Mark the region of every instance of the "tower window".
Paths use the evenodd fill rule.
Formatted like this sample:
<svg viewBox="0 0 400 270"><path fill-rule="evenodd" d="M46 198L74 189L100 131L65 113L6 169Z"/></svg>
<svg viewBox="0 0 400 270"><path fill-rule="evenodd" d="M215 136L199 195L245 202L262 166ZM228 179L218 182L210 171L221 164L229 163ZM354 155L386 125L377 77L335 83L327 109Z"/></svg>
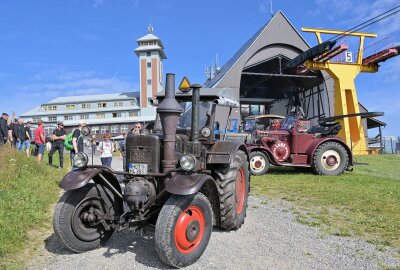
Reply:
<svg viewBox="0 0 400 270"><path fill-rule="evenodd" d="M151 62L148 62L147 65L148 68L151 68Z"/></svg>
<svg viewBox="0 0 400 270"><path fill-rule="evenodd" d="M152 84L152 82L149 78L149 80L147 80L147 84L150 85Z"/></svg>
<svg viewBox="0 0 400 270"><path fill-rule="evenodd" d="M151 52L147 52L147 56L151 56Z"/></svg>

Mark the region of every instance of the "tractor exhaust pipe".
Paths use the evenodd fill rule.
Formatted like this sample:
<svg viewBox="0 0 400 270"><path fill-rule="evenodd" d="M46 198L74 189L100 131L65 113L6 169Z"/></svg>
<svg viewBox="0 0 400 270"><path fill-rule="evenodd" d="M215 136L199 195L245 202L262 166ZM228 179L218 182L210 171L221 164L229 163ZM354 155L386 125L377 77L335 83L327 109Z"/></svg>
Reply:
<svg viewBox="0 0 400 270"><path fill-rule="evenodd" d="M176 167L177 160L176 159L175 143L176 141L176 130L180 115L184 111L180 105L175 98L175 74L169 73L166 76L166 80L165 97L162 101L157 108L157 112L159 115L161 122L164 137L163 140L163 158L162 162L163 172L165 172Z"/></svg>

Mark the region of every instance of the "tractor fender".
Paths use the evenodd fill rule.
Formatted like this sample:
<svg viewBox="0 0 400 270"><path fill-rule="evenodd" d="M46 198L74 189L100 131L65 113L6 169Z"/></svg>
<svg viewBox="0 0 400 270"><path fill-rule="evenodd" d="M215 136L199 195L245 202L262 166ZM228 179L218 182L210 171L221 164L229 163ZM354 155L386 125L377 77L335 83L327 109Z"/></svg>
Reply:
<svg viewBox="0 0 400 270"><path fill-rule="evenodd" d="M121 189L117 179L114 175L105 170L97 168L88 168L84 170L75 170L70 172L63 177L59 184L60 187L65 190L71 190L80 188L84 186L92 179L95 183L104 184L102 179L100 177L100 173L106 179L121 193Z"/></svg>
<svg viewBox="0 0 400 270"><path fill-rule="evenodd" d="M165 190L171 194L182 195L189 195L193 194L197 192L202 188L203 184L209 180L213 180L212 176L205 174L180 174L178 173L173 175L165 180Z"/></svg>
<svg viewBox="0 0 400 270"><path fill-rule="evenodd" d="M279 164L274 158L270 150L269 149L259 145L255 146L256 145L252 146L248 146L247 148L249 152L249 155L252 152L257 151L262 152L266 154L271 164L275 165L279 165Z"/></svg>
<svg viewBox="0 0 400 270"><path fill-rule="evenodd" d="M207 164L230 164L235 156L237 151L241 150L246 153L248 160L248 151L244 143L236 141L229 141L219 140L221 141L216 141L214 145L207 151Z"/></svg>
<svg viewBox="0 0 400 270"><path fill-rule="evenodd" d="M337 138L331 138L327 137L329 138L322 138L318 140L316 140L310 144L306 152L308 156L309 160L309 164L311 164L313 159L314 158L312 158L318 146L323 143L331 141L334 142L341 144L346 150L349 158L349 165L352 166L353 164L353 156L351 150L346 143L345 143L341 140Z"/></svg>

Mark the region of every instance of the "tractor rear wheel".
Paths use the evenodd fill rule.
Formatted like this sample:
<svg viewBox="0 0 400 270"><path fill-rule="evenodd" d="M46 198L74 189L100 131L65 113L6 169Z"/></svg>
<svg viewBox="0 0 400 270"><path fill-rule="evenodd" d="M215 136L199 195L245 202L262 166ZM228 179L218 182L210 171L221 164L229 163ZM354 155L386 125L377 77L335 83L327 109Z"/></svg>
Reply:
<svg viewBox="0 0 400 270"><path fill-rule="evenodd" d="M313 161L312 168L314 173L321 175L340 175L345 171L348 166L349 161L349 157L347 152L345 148L339 143L334 141L325 142L318 146L314 153L313 157Z"/></svg>
<svg viewBox="0 0 400 270"><path fill-rule="evenodd" d="M234 159L229 167L222 167L215 170L216 175L215 176L220 197L220 224L223 229L228 230L234 230L240 228L244 221L246 215L248 195L250 188L250 181L249 164L245 152L238 150Z"/></svg>
<svg viewBox="0 0 400 270"><path fill-rule="evenodd" d="M178 195L172 195L163 206L157 220L155 232L155 242L156 250L161 260L168 265L175 267L184 267L194 263L198 260L205 250L208 244L212 230L212 208L210 203L206 196L200 193L184 196Z"/></svg>
<svg viewBox="0 0 400 270"><path fill-rule="evenodd" d="M268 170L270 166L269 160L267 155L264 153L260 151L254 151L256 152L251 152L249 156L250 164L250 173L253 175L264 175Z"/></svg>

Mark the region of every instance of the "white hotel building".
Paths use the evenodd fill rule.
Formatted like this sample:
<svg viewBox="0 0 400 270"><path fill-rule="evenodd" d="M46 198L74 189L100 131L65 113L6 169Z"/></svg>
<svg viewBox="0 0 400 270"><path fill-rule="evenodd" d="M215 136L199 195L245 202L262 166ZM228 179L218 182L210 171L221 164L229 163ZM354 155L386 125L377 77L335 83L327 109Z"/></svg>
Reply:
<svg viewBox="0 0 400 270"><path fill-rule="evenodd" d="M108 94L77 96L59 97L20 115L25 122L32 121L34 128L39 120L44 120L46 135L51 134L55 127L57 122L63 122L68 131L78 126L81 120L85 120L92 128L92 134L96 134L98 138L103 134L109 133L113 136L128 132L136 121L144 124L155 119L156 113L156 109L149 104L148 99L155 96L158 92L163 90L163 71L162 62L166 57L163 45L160 39L152 33L153 29L149 25L149 33L137 40L138 47L134 50L139 59L139 68L140 92L129 92Z"/></svg>

